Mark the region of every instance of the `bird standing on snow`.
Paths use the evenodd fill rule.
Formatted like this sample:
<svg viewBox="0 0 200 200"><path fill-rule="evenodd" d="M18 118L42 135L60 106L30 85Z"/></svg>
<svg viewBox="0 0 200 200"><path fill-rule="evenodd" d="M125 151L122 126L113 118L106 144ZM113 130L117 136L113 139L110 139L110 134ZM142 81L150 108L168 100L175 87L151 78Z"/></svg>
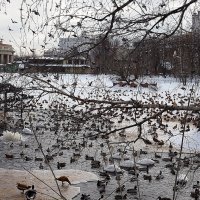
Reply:
<svg viewBox="0 0 200 200"><path fill-rule="evenodd" d="M31 200L35 199L36 195L36 190L34 189L34 185L32 185L32 189L31 189L27 191L26 191L25 195L27 200Z"/></svg>
<svg viewBox="0 0 200 200"><path fill-rule="evenodd" d="M25 189L26 190L27 190L31 188L32 187L25 184L19 183L17 183L17 188L22 191L23 194Z"/></svg>
<svg viewBox="0 0 200 200"><path fill-rule="evenodd" d="M71 186L71 183L68 178L69 177L63 176L60 177L55 179L62 182L62 185L64 185L64 182L68 182Z"/></svg>

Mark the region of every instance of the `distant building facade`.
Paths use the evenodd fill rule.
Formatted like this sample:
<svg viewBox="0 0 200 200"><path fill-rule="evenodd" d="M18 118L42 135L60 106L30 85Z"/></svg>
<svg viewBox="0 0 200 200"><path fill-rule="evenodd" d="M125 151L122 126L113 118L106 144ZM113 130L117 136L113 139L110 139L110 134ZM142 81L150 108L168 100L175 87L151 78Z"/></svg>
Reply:
<svg viewBox="0 0 200 200"><path fill-rule="evenodd" d="M64 52L68 53L72 51L82 52L88 48L89 47L88 43L91 42L89 38L86 35L82 34L82 35L77 37L71 38L73 37L63 38L59 38L59 41L58 48L60 52Z"/></svg>
<svg viewBox="0 0 200 200"><path fill-rule="evenodd" d="M2 40L0 40L0 64L6 64L11 63L13 62L13 58L14 52L12 45L7 44L3 44Z"/></svg>
<svg viewBox="0 0 200 200"><path fill-rule="evenodd" d="M197 12L199 13L194 13L192 16L192 31L195 32L200 31L200 11Z"/></svg>
<svg viewBox="0 0 200 200"><path fill-rule="evenodd" d="M75 73L79 74L92 73L92 70L90 66L86 63L86 59L85 58L81 56L76 56L78 57L73 57L69 59L67 59L60 57L48 57L34 58L30 58L24 63L24 67L19 67L19 71L20 70L27 72L40 72L59 73Z"/></svg>

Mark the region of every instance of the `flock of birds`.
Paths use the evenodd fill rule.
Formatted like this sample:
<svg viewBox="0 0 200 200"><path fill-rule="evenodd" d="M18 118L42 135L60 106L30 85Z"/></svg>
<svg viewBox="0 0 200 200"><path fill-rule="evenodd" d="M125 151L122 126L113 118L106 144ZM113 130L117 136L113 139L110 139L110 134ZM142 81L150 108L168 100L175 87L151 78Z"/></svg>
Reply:
<svg viewBox="0 0 200 200"><path fill-rule="evenodd" d="M128 179L130 183L144 180L152 183L154 180L161 181L166 178L162 169L158 169L159 174L151 174L153 168L147 164L140 165L136 163L140 157L145 158L150 157L155 164L166 162L165 168L171 175L175 175L183 168L190 168L193 164L194 170L198 170L199 161L198 154L194 154L190 157L178 158L179 154L171 143L169 144L160 136L160 132L171 137L173 136L174 132L180 132L184 129L183 122L185 114L183 111L167 111L155 119L150 119L145 122L145 129L147 126L148 134L141 126L139 141L147 146L145 147L154 146L162 151L162 147L168 148L165 158L162 153L156 151L151 153L142 149L133 152L131 144L120 147L118 145L111 145L113 137L117 137L117 142L125 143L129 140L125 131L119 132L112 134L113 130L136 122L141 119L147 119L160 111L159 107L155 109L146 109L134 108L127 106L116 107L101 104L97 105L92 102L70 102L67 97L62 97L58 96L55 100L49 101L45 99L41 101L33 100L29 103L30 110L23 113L24 120L20 119L20 114L15 113L14 118L10 117L10 129L15 130L27 127L22 133L27 135L32 139L28 144L25 140L19 143L11 142L8 146L5 158L11 160L17 158L21 158L21 162L32 163L41 170L46 169L49 163L56 169L60 170L68 168L82 162L99 172L100 179L97 183L97 189L100 195L99 199L106 197L106 189L113 180L113 174L118 184L122 179L123 170L132 177ZM187 103L188 99L188 95L182 95L178 93L172 96L167 92L160 94L151 94L147 92L143 92L139 101L145 104L164 104L164 102L173 105L183 105ZM138 196L140 186L136 184L132 187L120 183L114 190L117 194L112 195L116 199L127 199L132 195ZM188 134L191 130L198 130L200 127L198 113L193 112L189 112L186 119L187 123L185 130ZM109 97L113 100L122 100L130 95L130 91L114 89L110 93ZM101 99L107 98L108 92L101 88L96 91L92 90L90 94L90 98L97 96ZM27 190L28 194L38 193L33 186L25 185L18 183L17 188L22 191ZM199 198L199 181L189 195L196 200ZM71 184L69 177L63 176L55 178L59 181ZM33 142L33 146L31 145L34 133L39 138L40 144ZM82 200L87 200L92 199L88 193L80 195ZM198 106L200 102L199 98L193 99L190 100L193 105ZM180 178L175 189L179 190L182 183L187 184ZM170 200L169 197L158 196L157 199L164 200ZM121 165L127 160L129 165ZM28 116L31 116L31 124L30 122ZM32 126L33 130L27 131ZM42 149L44 156L40 153ZM115 171L119 167L119 171ZM135 156L136 162L133 159Z"/></svg>

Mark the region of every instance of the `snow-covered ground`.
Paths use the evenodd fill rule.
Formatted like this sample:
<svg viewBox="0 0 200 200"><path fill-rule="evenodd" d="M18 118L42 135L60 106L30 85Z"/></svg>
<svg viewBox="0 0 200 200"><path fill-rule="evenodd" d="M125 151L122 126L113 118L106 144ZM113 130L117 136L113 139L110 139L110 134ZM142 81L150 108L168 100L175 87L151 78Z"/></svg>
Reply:
<svg viewBox="0 0 200 200"><path fill-rule="evenodd" d="M29 77L16 74L5 74L1 77L0 81L8 81L16 86L18 86L29 89L34 86L34 90L26 91L31 95L39 95L43 89L50 92L55 89L49 88L48 83L41 83L38 79L42 79L70 95L73 95L80 98L85 99L108 100L113 101L123 100L125 101L133 99L147 103L167 105L187 105L190 95L192 98L190 104L193 105L199 103L200 89L198 82L189 80L186 86L183 86L179 79L177 79L170 77L142 77L135 82L137 86L136 89L127 85L123 87L115 85L117 78L116 76L106 75L88 75L54 74L56 75L48 74L30 74ZM180 119L186 114L182 111L173 111L172 113L164 114L163 124L167 125L164 131L157 128L156 132L158 133L160 139L165 140L169 140L176 145L180 145L181 137L180 130L181 126L178 119L173 120L172 115L179 115ZM199 138L199 133L191 120L191 122L189 122L190 130L186 132L186 135L184 147L191 150L200 149ZM54 93L44 93L37 104L42 103L44 108L48 108L51 103L55 101L64 103L69 106L73 106L74 101L70 99ZM138 129L134 127L126 130L126 140L133 140L137 137ZM153 140L151 136L149 136L152 131L152 124L148 125L146 122L143 126L143 137ZM125 120L121 123L117 123L119 118L114 119L116 129L134 123L129 119ZM140 85L140 83L156 83L157 85L156 89L151 87L145 88ZM117 135L113 133L112 138L114 142L119 141ZM139 142L133 145L137 148L137 146L143 147L147 146ZM142 113L141 118L147 117L149 113ZM199 115L190 113L193 119ZM83 109L85 108L80 106L79 109ZM178 128L173 128L176 124ZM193 91L192 96L191 93L191 88Z"/></svg>
<svg viewBox="0 0 200 200"><path fill-rule="evenodd" d="M49 148L55 153L63 153L63 155L56 155L51 164L55 170L57 161L68 163L66 168L90 170L96 173L97 171L91 168L90 161L85 161L85 155L87 154L101 160L101 168L108 166L110 156L120 156L118 150L127 150L128 154L121 157L122 162L126 157L131 159L127 163L133 165L133 159L132 150L137 150L136 162L142 158L154 159L154 151L163 156L167 156L169 148L170 141L175 148L172 150L178 150L182 139L182 126L180 122L186 114L184 111L173 111L162 113L162 127L155 118L142 125L142 138L147 139L153 144L147 145L139 138L136 143L131 142L136 139L139 133L138 127L132 127L125 130L110 134L109 141L109 153L108 150L107 141L100 138L93 140L88 139L88 143L91 147L82 148L81 155L79 159L72 163L70 159L76 151L76 144L82 141L82 131L87 137L88 127L91 127L91 134L96 132L92 128L92 124L81 124L80 138L76 142L73 137L69 138L69 130L59 132L59 135L55 135L53 130L50 130L55 123L53 118L55 113L51 110L53 106L63 104L68 108L77 105L74 108L75 117L79 119L85 115L90 108L94 108L108 107L108 104L86 104L78 105L77 101L72 100L67 96L71 95L82 99L114 101L122 101L137 100L146 104L177 105L187 105L191 94L191 105L198 106L200 90L197 82L190 82L185 86L177 79L169 77L165 78L161 77L144 77L136 81L137 87L131 87L127 85L122 87L118 83L116 86L117 77L108 75L53 75L31 74L32 77L22 76L18 74L4 74L0 77L0 81L9 82L16 86L22 87L26 89L26 93L36 97L41 94L41 98L32 102L39 108L23 114L25 123L23 128L30 128L29 117L35 118L34 126L38 128L37 133L39 139L42 144L45 151ZM18 169L23 166L30 170L34 169L38 169L39 162L35 162L34 157L41 156L41 152L35 151L38 146L33 135L24 135L23 130L20 131L24 139L20 145L15 140L16 135L8 135L1 138L1 156L4 158L0 162L2 168ZM42 184L36 181L31 175L26 172L13 170L1 169L0 174L3 182L0 191L0 197L8 197L5 195L15 195L9 199L23 199L23 195L18 191L13 181L10 187L11 179L17 182L24 182L28 184L37 183L36 189L41 192L45 190L52 195L51 191L44 189ZM146 118L159 111L159 108L142 111L131 109L127 112L116 109L111 120L113 130L134 124L136 119L137 123ZM199 114L189 111L184 141L184 150L194 152L200 150L200 134L195 123L199 121ZM55 171L57 176L64 175L69 176L71 182L75 184L79 182L83 182L97 179L98 177L91 173L59 170L61 171ZM170 179L166 178L161 190L156 189L161 186L159 182L154 183L156 187L150 188L147 193L152 193L151 199L155 199L155 191L157 196L162 195L164 190L167 196L168 194L167 186L173 187L173 175L170 175ZM80 192L80 188L66 185L62 189L69 200ZM51 184L55 184L53 177L50 178L50 172L40 170L34 172L42 179L44 179ZM156 173L158 172L156 167L162 169L167 177L169 173L165 166L164 162L160 161L151 172ZM70 149L61 150L54 146L58 144L57 139L64 139L70 139L63 144ZM28 162L19 157L19 152L22 151L32 159ZM143 88L140 83L157 83L157 88L153 87ZM153 136L157 134L159 141L163 140L165 145L159 145L153 141ZM6 160L4 153L12 153L16 159ZM148 155L140 155L140 149L150 152ZM54 86L64 93L62 94L54 93ZM13 139L14 147L11 147L11 142L7 142L6 138ZM97 117L94 121L94 126L101 124ZM107 153L107 160L103 160L101 153ZM69 122L63 120L61 124L64 125ZM116 183L112 185L111 190L115 189ZM88 121L93 121L92 114ZM29 147L25 148L25 143L28 143ZM146 196L146 188L142 191ZM14 120L20 116L14 115ZM43 162L45 169L48 167ZM42 195L38 192L38 198ZM39 79L45 80L42 83ZM111 200L115 196L110 196ZM143 183L145 180L139 180ZM12 190L11 194L8 191ZM146 187L149 185L145 183ZM53 87L48 84L49 82ZM93 185L93 188L97 185Z"/></svg>

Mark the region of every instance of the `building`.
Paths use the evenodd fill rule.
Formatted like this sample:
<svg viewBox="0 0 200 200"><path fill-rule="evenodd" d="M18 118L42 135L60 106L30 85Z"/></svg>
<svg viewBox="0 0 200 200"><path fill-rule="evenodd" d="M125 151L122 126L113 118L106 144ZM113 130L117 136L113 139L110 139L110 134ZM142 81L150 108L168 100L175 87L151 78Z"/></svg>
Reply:
<svg viewBox="0 0 200 200"><path fill-rule="evenodd" d="M198 31L200 30L200 11L197 12L199 13L194 13L192 16L192 30L193 32Z"/></svg>
<svg viewBox="0 0 200 200"><path fill-rule="evenodd" d="M79 74L92 73L92 70L90 66L86 63L86 59L85 58L81 56L76 56L78 57L71 57L70 59L66 59L61 57L48 57L34 58L30 58L25 62L24 63L24 67L20 67L19 65L19 70L21 70L27 72L38 72L61 73L75 73Z"/></svg>
<svg viewBox="0 0 200 200"><path fill-rule="evenodd" d="M13 61L13 57L14 51L12 45L7 44L3 44L3 42L4 41L0 40L0 64L5 64L12 63Z"/></svg>
<svg viewBox="0 0 200 200"><path fill-rule="evenodd" d="M83 35L77 37L71 38L73 37L63 38L59 38L59 45L58 43L59 48L58 48L60 52L70 53L71 52L75 50L80 53L88 49L89 47L88 43L91 43L91 39L89 39L85 34L81 34Z"/></svg>

